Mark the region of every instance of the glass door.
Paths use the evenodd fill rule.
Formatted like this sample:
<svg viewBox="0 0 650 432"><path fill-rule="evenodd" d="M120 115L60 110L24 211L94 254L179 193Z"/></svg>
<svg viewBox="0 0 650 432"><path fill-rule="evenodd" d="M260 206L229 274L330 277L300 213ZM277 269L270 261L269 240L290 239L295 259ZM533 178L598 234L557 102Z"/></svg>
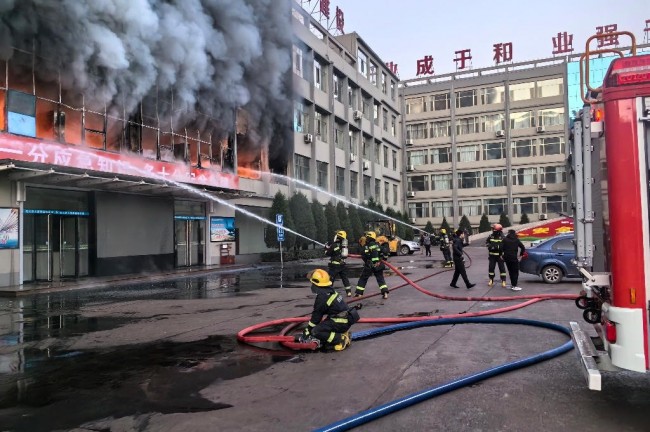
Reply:
<svg viewBox="0 0 650 432"><path fill-rule="evenodd" d="M77 265L78 259L78 234L77 225L78 217L60 217L59 226L60 233L59 256L59 273L60 277L77 277L78 273Z"/></svg>
<svg viewBox="0 0 650 432"><path fill-rule="evenodd" d="M50 281L52 278L52 258L53 252L51 246L52 245L51 238L51 223L52 215L34 215L34 221L33 225L34 229L34 243L33 247L34 253L34 264L33 262L34 275L33 280L41 280Z"/></svg>
<svg viewBox="0 0 650 432"><path fill-rule="evenodd" d="M204 264L204 242L205 220L191 220L189 224L189 237L190 243L188 262L189 260L189 265L200 265Z"/></svg>
<svg viewBox="0 0 650 432"><path fill-rule="evenodd" d="M181 219L175 219L175 243L176 265L178 267L184 267L189 265L188 254L189 254L188 241L188 226L190 221Z"/></svg>

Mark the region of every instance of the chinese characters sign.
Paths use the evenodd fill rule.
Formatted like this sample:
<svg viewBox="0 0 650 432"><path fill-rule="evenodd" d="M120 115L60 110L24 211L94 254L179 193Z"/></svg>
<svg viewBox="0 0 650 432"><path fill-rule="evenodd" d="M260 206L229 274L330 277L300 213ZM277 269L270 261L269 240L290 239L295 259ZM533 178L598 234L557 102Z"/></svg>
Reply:
<svg viewBox="0 0 650 432"><path fill-rule="evenodd" d="M549 238L559 234L569 233L574 231L574 224L572 218L565 217L559 220L554 221L535 227L516 232L519 238L530 239L536 239Z"/></svg>
<svg viewBox="0 0 650 432"><path fill-rule="evenodd" d="M111 153L80 146L74 146L47 142L24 137L19 138L11 135L0 133L0 159L6 159L59 166L83 170L119 175L119 174L200 185L231 189L239 189L239 180L237 176L213 170L196 168L183 163L166 162L146 159L142 157L125 153Z"/></svg>

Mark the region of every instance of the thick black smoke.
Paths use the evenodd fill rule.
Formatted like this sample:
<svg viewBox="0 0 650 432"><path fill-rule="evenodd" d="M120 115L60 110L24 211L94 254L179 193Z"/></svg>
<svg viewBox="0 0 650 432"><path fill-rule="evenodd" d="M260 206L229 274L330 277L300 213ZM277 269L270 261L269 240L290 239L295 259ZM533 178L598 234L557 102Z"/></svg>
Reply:
<svg viewBox="0 0 650 432"><path fill-rule="evenodd" d="M179 123L194 118L193 125L208 131L224 129L224 125L231 125L235 107L245 107L253 126L260 135L272 136L274 122L286 123L291 115L291 95L287 92L286 77L291 65L291 0L0 0L0 58L10 61L10 67L28 67L29 56L18 56L14 48L35 49L37 56L35 72L39 81L56 82L60 79L65 94L84 94L87 104L98 109L107 106L116 113L133 113L143 99L156 97L170 100L173 94L174 116ZM195 112L205 113L216 120L206 124L197 124Z"/></svg>

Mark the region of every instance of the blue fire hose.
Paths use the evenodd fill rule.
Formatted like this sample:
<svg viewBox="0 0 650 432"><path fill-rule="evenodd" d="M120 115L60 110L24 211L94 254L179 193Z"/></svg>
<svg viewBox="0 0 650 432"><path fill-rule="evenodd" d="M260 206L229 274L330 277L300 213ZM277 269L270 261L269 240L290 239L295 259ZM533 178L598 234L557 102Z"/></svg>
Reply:
<svg viewBox="0 0 650 432"><path fill-rule="evenodd" d="M528 366L556 357L573 349L573 342L570 340L559 347L531 356L478 372L449 382L390 402L354 415L316 430L316 432L345 431L361 425L423 401L497 375ZM570 330L564 326L547 322L514 318L492 318L476 317L474 318L455 318L419 321L404 323L353 333L352 340L360 340L388 333L427 326L458 324L516 324L540 327L564 333L570 336Z"/></svg>

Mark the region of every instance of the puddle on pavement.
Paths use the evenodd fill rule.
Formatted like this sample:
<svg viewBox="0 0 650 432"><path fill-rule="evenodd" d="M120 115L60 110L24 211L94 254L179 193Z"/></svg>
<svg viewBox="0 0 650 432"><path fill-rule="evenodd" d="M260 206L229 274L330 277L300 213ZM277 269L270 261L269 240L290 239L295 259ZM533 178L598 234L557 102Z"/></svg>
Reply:
<svg viewBox="0 0 650 432"><path fill-rule="evenodd" d="M207 411L229 408L228 404L214 403L201 397L200 392L209 385L253 374L267 368L276 362L287 360L287 356L271 355L246 349L237 343L234 337L212 337L204 340L185 343L163 342L116 349L53 352L49 350L26 349L16 353L12 359L2 358L3 363L12 362L13 375L0 375L0 422L3 430L47 431L73 428L82 424L107 417L118 418L146 412L179 413Z"/></svg>

